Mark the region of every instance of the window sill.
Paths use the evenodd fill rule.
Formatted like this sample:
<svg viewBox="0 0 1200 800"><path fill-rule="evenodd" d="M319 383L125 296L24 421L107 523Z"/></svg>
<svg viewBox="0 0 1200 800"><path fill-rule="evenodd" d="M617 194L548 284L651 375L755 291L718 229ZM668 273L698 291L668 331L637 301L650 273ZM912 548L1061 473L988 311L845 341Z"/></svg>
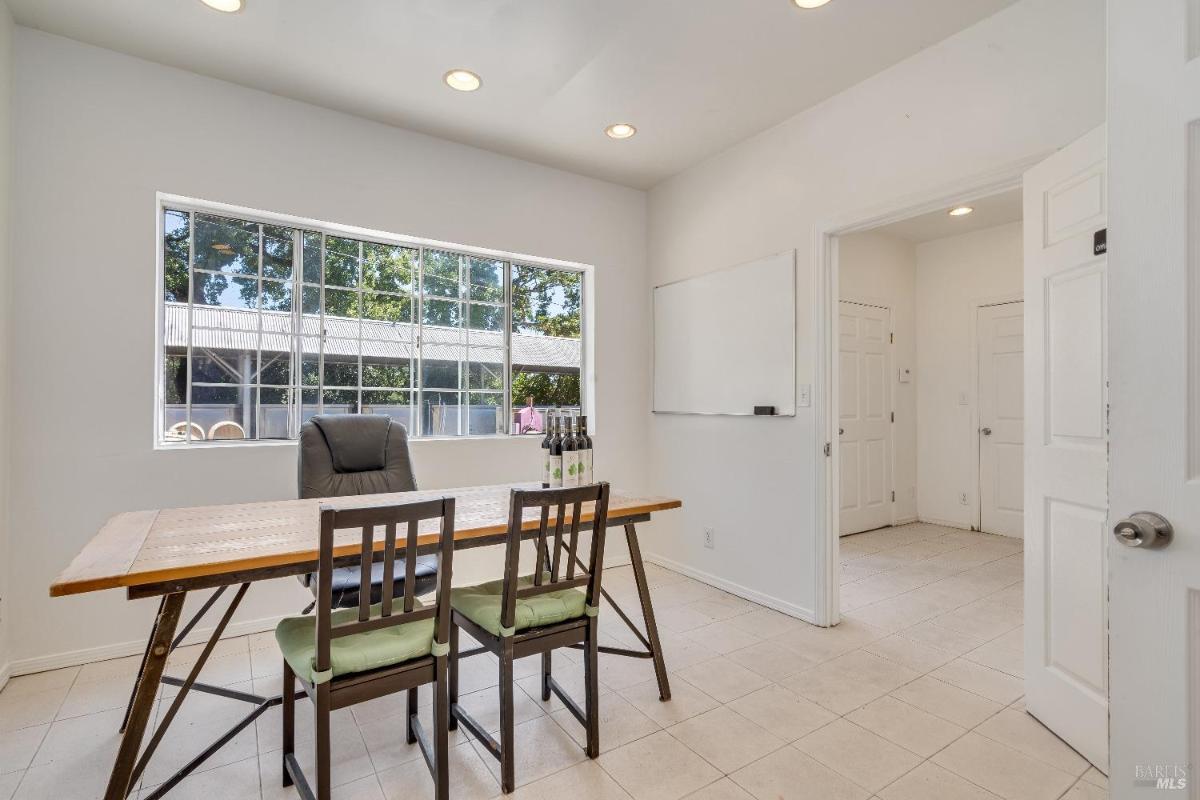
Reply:
<svg viewBox="0 0 1200 800"><path fill-rule="evenodd" d="M227 440L219 442L209 441L201 441L190 443L172 443L156 441L153 450L161 452L185 452L197 450L210 450L255 448L294 447L299 444L298 440L284 440ZM428 437L412 437L408 439L410 446L419 445L424 442L505 441L529 441L540 442L544 434L520 436L500 434L495 435L446 436Z"/></svg>

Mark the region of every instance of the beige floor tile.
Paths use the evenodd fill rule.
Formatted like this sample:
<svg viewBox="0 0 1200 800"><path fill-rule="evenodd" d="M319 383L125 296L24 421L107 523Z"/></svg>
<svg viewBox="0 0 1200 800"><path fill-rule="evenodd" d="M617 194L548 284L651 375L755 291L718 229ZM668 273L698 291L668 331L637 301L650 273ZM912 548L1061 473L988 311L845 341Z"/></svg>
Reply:
<svg viewBox="0 0 1200 800"><path fill-rule="evenodd" d="M1008 606L1019 609L1023 609L1024 591L1024 586L1023 582L1019 582L988 596L994 601L1002 605Z"/></svg>
<svg viewBox="0 0 1200 800"><path fill-rule="evenodd" d="M853 723L843 719L834 722L797 741L795 747L859 785L874 793L920 764L922 759L908 751Z"/></svg>
<svg viewBox="0 0 1200 800"><path fill-rule="evenodd" d="M375 772L381 772L412 761L422 759L422 754L418 746L407 742L405 723L406 714L402 713L391 717L376 719L358 726ZM419 709L419 718L425 731L430 734L434 729L432 722L432 706L424 706ZM451 747L467 743L469 735L461 725L457 730L450 731L448 739ZM279 747L275 742L270 742L271 747ZM260 742L260 749L265 750L264 743Z"/></svg>
<svg viewBox="0 0 1200 800"><path fill-rule="evenodd" d="M500 795L499 783L492 775L484 761L468 742L452 748L449 765L450 795L455 800L488 800ZM386 800L431 800L434 796L434 783L424 760L419 759L379 773L377 777Z"/></svg>
<svg viewBox="0 0 1200 800"><path fill-rule="evenodd" d="M118 710L55 722L50 727L15 795L22 800L46 800L50 798L67 798L83 800L102 797L112 768L120 739L118 730L123 712Z"/></svg>
<svg viewBox="0 0 1200 800"><path fill-rule="evenodd" d="M827 628L809 625L792 630L782 635L772 638L776 642L813 661L824 662L866 645L887 635L888 631L865 624L846 615L838 626Z"/></svg>
<svg viewBox="0 0 1200 800"><path fill-rule="evenodd" d="M599 657L599 668L598 679L606 688L614 690L629 687L645 681L655 676L653 660L648 659L628 657L619 655L602 653ZM582 666L580 666L578 675L582 676ZM583 694L572 695L580 699Z"/></svg>
<svg viewBox="0 0 1200 800"><path fill-rule="evenodd" d="M262 797L258 756L190 775L171 790L168 796L173 800L210 800L215 797L219 797L223 800L258 800ZM154 786L148 786L141 792L142 797L153 791Z"/></svg>
<svg viewBox="0 0 1200 800"><path fill-rule="evenodd" d="M514 777L516 786L527 785L588 758L582 747L575 742L562 727L549 717L543 716L515 726ZM472 740L472 744L496 780L500 780L500 763L485 750L482 744Z"/></svg>
<svg viewBox="0 0 1200 800"><path fill-rule="evenodd" d="M24 772L16 772L0 775L0 800L10 800L24 776Z"/></svg>
<svg viewBox="0 0 1200 800"><path fill-rule="evenodd" d="M9 678L2 691L5 696L16 696L34 694L64 688L68 688L72 685L80 671L80 667L71 667Z"/></svg>
<svg viewBox="0 0 1200 800"><path fill-rule="evenodd" d="M767 679L727 658L722 657L706 661L675 673L679 677L696 687L716 700L723 703L728 702L765 686L769 683Z"/></svg>
<svg viewBox="0 0 1200 800"><path fill-rule="evenodd" d="M809 624L799 619L768 608L759 607L738 618L738 622L748 632L765 639L776 637L795 630L811 627Z"/></svg>
<svg viewBox="0 0 1200 800"><path fill-rule="evenodd" d="M953 660L955 654L922 644L901 635L893 635L868 644L863 649L867 652L895 662L921 673L927 672Z"/></svg>
<svg viewBox="0 0 1200 800"><path fill-rule="evenodd" d="M977 727L976 732L1075 776L1082 776L1089 768L1091 764L1032 716L1009 708L1002 711Z"/></svg>
<svg viewBox="0 0 1200 800"><path fill-rule="evenodd" d="M298 800L298 793L294 786L282 787L282 769L279 753L260 754L259 759L260 780L263 800ZM332 787L332 800L383 800L384 796L377 777L373 774L354 781Z"/></svg>
<svg viewBox="0 0 1200 800"><path fill-rule="evenodd" d="M790 742L808 734L836 719L835 714L779 685L771 685L732 701L726 706L784 740Z"/></svg>
<svg viewBox="0 0 1200 800"><path fill-rule="evenodd" d="M135 678L141 662L141 655L131 656L90 663L82 666L76 679L77 682L87 682L95 680L101 680L119 677Z"/></svg>
<svg viewBox="0 0 1200 800"><path fill-rule="evenodd" d="M585 697L585 671L582 665L552 666L552 675L556 681L569 696L578 701ZM517 685L547 713L566 708L556 695L552 694L549 701L541 701L541 680L540 673L516 680ZM605 663L602 659L600 673L598 678L600 695L606 694L611 690L604 680L605 670ZM652 666L646 677L653 677ZM491 690L498 691L496 685L492 685ZM638 659L648 665L651 661ZM621 658L622 662L635 660Z"/></svg>
<svg viewBox="0 0 1200 800"><path fill-rule="evenodd" d="M86 682L77 682L72 686L57 713L56 718L61 719L82 716L116 708L125 709L131 696L134 684L134 676L103 679ZM171 695L176 693L173 686Z"/></svg>
<svg viewBox="0 0 1200 800"><path fill-rule="evenodd" d="M628 700L616 693L609 693L600 697L600 738L601 752L607 752L635 740L651 734L660 730L660 726L633 706ZM586 731L569 710L563 709L552 714L551 718L581 747L586 747ZM586 710L584 704L580 702L580 707Z"/></svg>
<svg viewBox="0 0 1200 800"><path fill-rule="evenodd" d="M997 796L942 768L927 761L879 792L877 796L883 800L998 800Z"/></svg>
<svg viewBox="0 0 1200 800"><path fill-rule="evenodd" d="M762 641L748 647L729 653L727 658L773 681L779 681L819 663L773 641Z"/></svg>
<svg viewBox="0 0 1200 800"><path fill-rule="evenodd" d="M686 800L752 800L753 796L735 783L730 778L725 777L688 796Z"/></svg>
<svg viewBox="0 0 1200 800"><path fill-rule="evenodd" d="M1021 625L1023 620L1022 611L1013 608L993 603L983 599L936 618L936 624L960 632L991 639L1002 635Z"/></svg>
<svg viewBox="0 0 1200 800"><path fill-rule="evenodd" d="M671 727L668 732L682 743L726 774L730 773L783 746L785 741L728 708L721 707Z"/></svg>
<svg viewBox="0 0 1200 800"><path fill-rule="evenodd" d="M600 756L599 765L637 800L677 800L717 780L721 775L715 768L665 731L661 731Z"/></svg>
<svg viewBox="0 0 1200 800"><path fill-rule="evenodd" d="M1109 784L1109 780L1107 776L1094 767L1090 767L1082 777L1083 780L1094 785L1107 789Z"/></svg>
<svg viewBox="0 0 1200 800"><path fill-rule="evenodd" d="M525 786L518 787L511 796L513 800L562 800L567 797L573 800L629 800L630 795L626 792L594 761L586 760L578 764Z"/></svg>
<svg viewBox="0 0 1200 800"><path fill-rule="evenodd" d="M761 641L761 638L744 630L739 624L738 616L694 629L688 632L689 637L705 647L719 654L725 654L748 647Z"/></svg>
<svg viewBox="0 0 1200 800"><path fill-rule="evenodd" d="M891 695L936 716L966 728L972 728L1002 709L1000 704L961 689L928 676L922 677L893 691Z"/></svg>
<svg viewBox="0 0 1200 800"><path fill-rule="evenodd" d="M25 728L10 732L0 733L0 774L21 771L25 770L30 765L50 726L48 724Z"/></svg>
<svg viewBox="0 0 1200 800"><path fill-rule="evenodd" d="M0 732L17 730L22 728L49 723L54 719L69 691L69 687L62 686L50 690L34 692L27 694L0 692Z"/></svg>
<svg viewBox="0 0 1200 800"><path fill-rule="evenodd" d="M866 800L871 793L857 784L818 762L792 746L787 746L737 771L730 776L732 780L759 800Z"/></svg>
<svg viewBox="0 0 1200 800"><path fill-rule="evenodd" d="M965 733L966 729L931 714L891 696L885 696L847 715L847 719L876 734L924 758L928 758Z"/></svg>
<svg viewBox="0 0 1200 800"><path fill-rule="evenodd" d="M1080 779L1072 787L1063 797L1062 800L1108 800L1108 790L1104 788Z"/></svg>
<svg viewBox="0 0 1200 800"><path fill-rule="evenodd" d="M1052 800L1059 797L1075 783L1075 777L976 733L969 733L935 756L933 762L1008 800Z"/></svg>
<svg viewBox="0 0 1200 800"><path fill-rule="evenodd" d="M492 687L459 697L459 705L488 732L494 734L500 730L500 694L497 687ZM544 715L545 711L539 702L527 694L519 685L513 692L513 703L514 723L518 725ZM426 720L432 718L423 716L422 720L423 724L430 725ZM584 699L582 693L578 699Z"/></svg>
<svg viewBox="0 0 1200 800"><path fill-rule="evenodd" d="M663 647L664 659L670 670L680 670L711 659L717 657L718 653L702 645L687 634L662 632L660 636L660 643Z"/></svg>
<svg viewBox="0 0 1200 800"><path fill-rule="evenodd" d="M1023 681L1006 673L960 658L932 671L931 676L999 703L1006 705L1022 697L1024 690Z"/></svg>
<svg viewBox="0 0 1200 800"><path fill-rule="evenodd" d="M960 656L986 643L986 639L970 634L952 630L940 626L934 621L928 621L901 631L898 635L923 645L947 652L955 656Z"/></svg>
<svg viewBox="0 0 1200 800"><path fill-rule="evenodd" d="M661 631L684 633L711 624L717 619L695 607L694 602L683 605L656 609L656 622Z"/></svg>
<svg viewBox="0 0 1200 800"><path fill-rule="evenodd" d="M749 601L724 592L720 597L700 600L692 604L692 608L710 617L715 621L730 619L755 610L760 607Z"/></svg>
<svg viewBox="0 0 1200 800"><path fill-rule="evenodd" d="M784 686L840 715L864 705L918 677L919 673L901 665L862 651L855 651L792 677L783 682Z"/></svg>
<svg viewBox="0 0 1200 800"><path fill-rule="evenodd" d="M668 727L717 707L718 703L700 690L682 679L671 680L671 699L665 702L661 700L657 680L652 680L621 690L620 694L642 713L662 727Z"/></svg>
<svg viewBox="0 0 1200 800"><path fill-rule="evenodd" d="M963 655L964 659L1005 673L1019 679L1024 675L1023 650L1010 648L1000 641L1006 637L1001 637Z"/></svg>

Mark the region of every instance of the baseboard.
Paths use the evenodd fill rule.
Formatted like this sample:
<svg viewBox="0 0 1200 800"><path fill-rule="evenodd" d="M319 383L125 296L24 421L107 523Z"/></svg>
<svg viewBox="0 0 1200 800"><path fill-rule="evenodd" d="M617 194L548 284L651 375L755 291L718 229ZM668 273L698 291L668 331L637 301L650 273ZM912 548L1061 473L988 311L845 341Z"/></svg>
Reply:
<svg viewBox="0 0 1200 800"><path fill-rule="evenodd" d="M650 553L643 553L644 560L753 602L807 622L816 625L814 611L748 588L665 557Z"/></svg>
<svg viewBox="0 0 1200 800"><path fill-rule="evenodd" d="M921 516L918 521L929 524L969 531L975 530L970 525L957 521L951 521L933 517Z"/></svg>
<svg viewBox="0 0 1200 800"><path fill-rule="evenodd" d="M2 666L0 666L0 691L2 691L13 674L12 669L12 663L6 663Z"/></svg>
<svg viewBox="0 0 1200 800"><path fill-rule="evenodd" d="M142 654L147 646L145 640L137 640L14 661L5 666L5 672L0 672L0 688L9 676L18 676ZM282 616L277 616L228 624L223 638L233 638L271 630L275 628ZM195 628L184 641L184 645L205 642L211 635L215 627Z"/></svg>
<svg viewBox="0 0 1200 800"><path fill-rule="evenodd" d="M919 521L918 517L914 516L908 516L896 519L891 525L895 527L915 523Z"/></svg>

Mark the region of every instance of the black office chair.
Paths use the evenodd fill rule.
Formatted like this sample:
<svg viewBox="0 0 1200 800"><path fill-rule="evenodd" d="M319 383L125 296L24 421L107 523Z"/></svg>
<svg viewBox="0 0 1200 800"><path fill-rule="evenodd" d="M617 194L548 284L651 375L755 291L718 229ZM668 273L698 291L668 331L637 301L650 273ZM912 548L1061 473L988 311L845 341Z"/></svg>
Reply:
<svg viewBox="0 0 1200 800"><path fill-rule="evenodd" d="M303 499L410 491L417 489L409 455L406 428L385 415L315 415L301 426L298 477L299 496ZM358 565L333 570L332 608L358 607L361 575ZM437 556L416 557L414 595L427 594L435 589L437 576ZM381 602L384 564L376 561L371 573L371 604ZM399 558L396 563L393 596L404 597L405 561ZM314 595L314 601L303 613L308 613L315 605L318 588L317 573L299 576L300 580Z"/></svg>

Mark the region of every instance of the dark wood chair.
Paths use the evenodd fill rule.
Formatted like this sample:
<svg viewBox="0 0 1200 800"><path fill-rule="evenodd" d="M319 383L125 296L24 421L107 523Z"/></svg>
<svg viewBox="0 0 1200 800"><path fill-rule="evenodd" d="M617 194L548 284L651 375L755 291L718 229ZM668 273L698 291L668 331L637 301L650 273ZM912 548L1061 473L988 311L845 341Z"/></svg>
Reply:
<svg viewBox="0 0 1200 800"><path fill-rule="evenodd" d="M436 800L448 800L448 777L450 590L454 532L454 498L381 507L335 508L320 507L320 546L316 614L282 619L275 633L283 654L283 786L295 785L304 800L329 800L331 784L331 711L401 691L408 691L406 741L417 743L433 776ZM335 531L361 528L359 603L356 609L333 609ZM405 554L416 554L419 535L428 535L431 520L441 521L434 605L423 605L415 598L415 558L397 559L397 527L407 526L402 542ZM315 707L316 777L313 792L294 755L295 680L298 676ZM434 684L434 726L432 743L417 718L417 689L424 684ZM374 561L382 557L381 601L370 605ZM408 571L398 609L393 593L397 563ZM375 530L384 528L383 551L376 552Z"/></svg>
<svg viewBox="0 0 1200 800"><path fill-rule="evenodd" d="M501 764L501 787L505 794L514 790L514 660L540 653L542 666L542 699L549 701L552 691L586 729L586 754L593 759L599 755L598 660L598 610L610 485L602 483L576 488L544 490L512 490L503 579L452 591L451 657L449 682L451 730L460 722ZM501 722L499 743L457 704L458 659L485 652L492 652L499 657ZM552 650L571 646L583 646L585 677L584 710L555 681L551 673ZM539 509L535 564L531 573L522 577L519 561L525 513L530 508ZM587 564L579 557L581 516L585 504L594 504L594 519ZM465 630L482 645L472 651L459 653L459 629Z"/></svg>

